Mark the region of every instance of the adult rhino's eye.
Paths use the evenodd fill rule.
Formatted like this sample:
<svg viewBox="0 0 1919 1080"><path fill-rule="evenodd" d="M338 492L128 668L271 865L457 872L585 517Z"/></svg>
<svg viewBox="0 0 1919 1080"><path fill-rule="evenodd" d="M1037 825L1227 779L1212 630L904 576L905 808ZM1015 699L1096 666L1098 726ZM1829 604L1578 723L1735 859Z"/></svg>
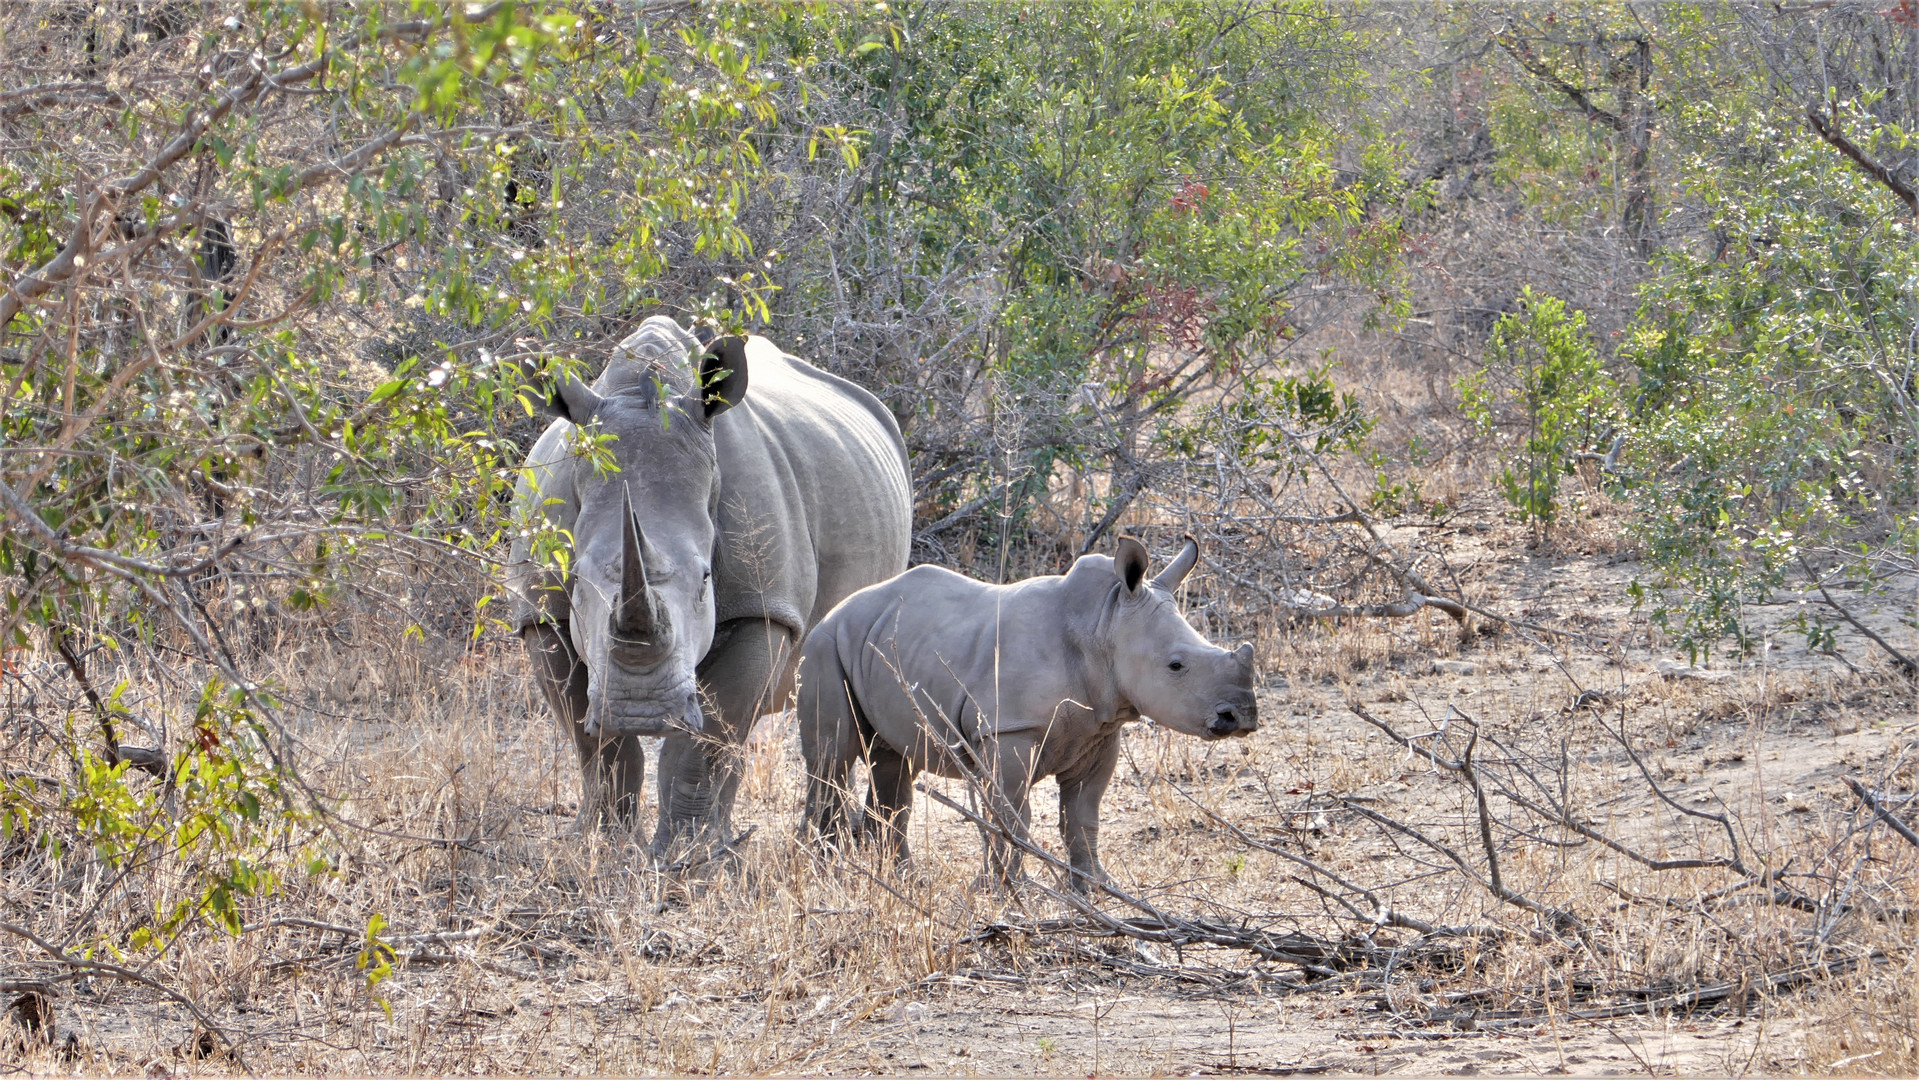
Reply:
<svg viewBox="0 0 1919 1080"><path fill-rule="evenodd" d="M1180 661L1176 660L1169 663L1169 670L1176 672L1182 671L1185 665Z"/></svg>

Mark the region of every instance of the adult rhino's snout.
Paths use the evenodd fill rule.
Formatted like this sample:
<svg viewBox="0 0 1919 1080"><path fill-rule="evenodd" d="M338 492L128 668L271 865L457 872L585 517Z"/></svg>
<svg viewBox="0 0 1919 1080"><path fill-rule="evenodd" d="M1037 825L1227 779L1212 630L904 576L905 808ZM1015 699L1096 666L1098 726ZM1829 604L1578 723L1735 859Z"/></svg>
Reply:
<svg viewBox="0 0 1919 1080"><path fill-rule="evenodd" d="M703 727L703 714L696 689L687 693L677 713L656 711L649 702L634 702L601 696L591 699L582 725L588 737L611 738L621 736L655 737L674 735L699 734Z"/></svg>

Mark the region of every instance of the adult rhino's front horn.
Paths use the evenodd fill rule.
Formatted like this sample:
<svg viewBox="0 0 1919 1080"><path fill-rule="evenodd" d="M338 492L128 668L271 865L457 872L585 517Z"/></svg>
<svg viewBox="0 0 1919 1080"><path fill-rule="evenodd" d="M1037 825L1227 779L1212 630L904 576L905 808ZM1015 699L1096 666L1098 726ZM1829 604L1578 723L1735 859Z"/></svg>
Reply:
<svg viewBox="0 0 1919 1080"><path fill-rule="evenodd" d="M631 503L630 492L624 492L622 511L623 527L621 585L613 610L611 625L615 645L630 659L643 660L645 655L657 654L669 644L670 629L664 616L656 607L646 575L646 541Z"/></svg>

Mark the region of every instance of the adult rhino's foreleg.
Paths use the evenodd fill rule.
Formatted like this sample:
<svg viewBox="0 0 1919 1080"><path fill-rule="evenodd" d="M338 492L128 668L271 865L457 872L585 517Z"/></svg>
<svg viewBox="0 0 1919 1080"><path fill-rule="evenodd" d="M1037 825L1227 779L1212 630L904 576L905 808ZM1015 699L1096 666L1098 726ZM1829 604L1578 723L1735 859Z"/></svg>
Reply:
<svg viewBox="0 0 1919 1080"><path fill-rule="evenodd" d="M637 820L644 773L644 752L637 738L630 736L607 738L586 735L583 724L588 702L587 668L576 655L566 628L537 623L523 628L522 639L536 674L536 679L562 731L576 748L582 771L582 795L578 818L582 828L598 825L633 826Z"/></svg>
<svg viewBox="0 0 1919 1080"><path fill-rule="evenodd" d="M705 712L702 736L666 738L659 765L660 813L653 847L662 857L693 844L725 844L731 837L731 809L740 778L740 748L760 714L784 707L793 692L798 655L796 636L784 625L761 619L730 620L716 629L714 644L697 669Z"/></svg>

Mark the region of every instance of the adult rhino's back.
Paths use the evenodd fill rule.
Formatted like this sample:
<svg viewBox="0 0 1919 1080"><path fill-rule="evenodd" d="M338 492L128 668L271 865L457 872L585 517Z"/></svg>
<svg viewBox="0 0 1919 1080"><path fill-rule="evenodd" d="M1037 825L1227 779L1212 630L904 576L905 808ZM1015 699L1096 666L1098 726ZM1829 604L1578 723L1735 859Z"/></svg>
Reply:
<svg viewBox="0 0 1919 1080"><path fill-rule="evenodd" d="M750 388L742 405L723 416L714 427L722 477L721 532L726 539L716 561L717 619L768 617L802 635L839 601L859 589L898 573L906 565L910 544L911 487L904 441L890 412L867 390L781 352L770 340L755 336L746 345Z"/></svg>

